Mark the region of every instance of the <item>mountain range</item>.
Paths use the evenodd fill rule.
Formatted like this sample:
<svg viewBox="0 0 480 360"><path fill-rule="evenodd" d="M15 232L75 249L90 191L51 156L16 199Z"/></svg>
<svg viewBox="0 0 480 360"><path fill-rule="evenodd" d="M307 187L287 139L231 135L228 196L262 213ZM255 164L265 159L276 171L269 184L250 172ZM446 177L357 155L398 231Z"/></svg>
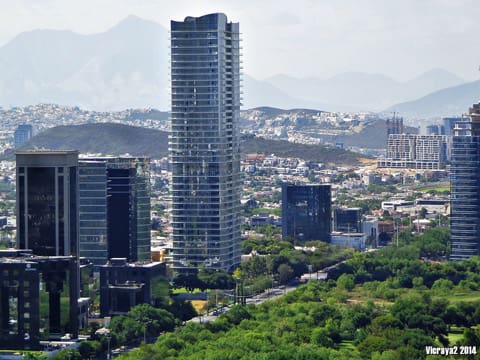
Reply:
<svg viewBox="0 0 480 360"><path fill-rule="evenodd" d="M412 118L425 118L438 116L459 115L467 113L473 103L477 103L480 99L480 81L473 81L461 85L439 90L415 100L397 104L389 108L387 111L395 111L405 116Z"/></svg>
<svg viewBox="0 0 480 360"><path fill-rule="evenodd" d="M160 25L153 22L130 16L106 32L92 35L81 35L70 31L36 30L20 34L0 49L0 106L23 105L42 103L54 103L98 110L118 110L128 108L154 107L160 109L168 109L168 31Z"/></svg>
<svg viewBox="0 0 480 360"><path fill-rule="evenodd" d="M283 75L277 75L266 80L281 90L289 94L295 94L298 98L311 100L320 99L325 103L343 111L346 106L357 111L380 111L396 103L416 99L435 91L464 83L465 81L457 76L443 69L433 69L405 82L400 82L381 74L369 74L357 72L344 73L322 80L313 78L299 79ZM321 104L315 108L323 108Z"/></svg>
<svg viewBox="0 0 480 360"><path fill-rule="evenodd" d="M97 110L115 110L150 107L169 110L169 32L160 24L131 15L105 32L91 35L83 35L69 31L45 30L35 30L22 33L0 48L0 106L7 107L43 103L55 103ZM243 108L262 106L271 106L283 108L312 108L330 111L373 111L397 109L405 109L410 114L430 114L428 107L435 111L435 115L448 115L466 111L463 103L472 104L471 97L464 98L460 94L471 94L462 86L472 87L459 77L443 69L433 69L409 81L400 82L381 74L370 74L354 72L344 73L325 79L309 78L299 79L284 75L277 75L264 80L259 80L249 76L247 70L243 77ZM435 107L437 96L443 101L446 89L452 89L452 96L441 106Z"/></svg>

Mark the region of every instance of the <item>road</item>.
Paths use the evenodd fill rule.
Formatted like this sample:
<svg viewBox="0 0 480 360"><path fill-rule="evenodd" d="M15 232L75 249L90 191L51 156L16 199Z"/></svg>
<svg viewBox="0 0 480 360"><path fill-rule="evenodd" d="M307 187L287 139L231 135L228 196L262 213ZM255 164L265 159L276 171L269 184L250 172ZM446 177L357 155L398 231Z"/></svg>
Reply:
<svg viewBox="0 0 480 360"><path fill-rule="evenodd" d="M264 292L246 299L246 304L251 304L258 305L262 303L267 300L280 298L281 296L294 290L303 283L299 283L292 286L282 286L268 289ZM213 321L217 319L221 315L228 312L231 308L231 305L229 305L218 309L218 310L208 314L204 315L200 315L189 320L188 322L205 323Z"/></svg>

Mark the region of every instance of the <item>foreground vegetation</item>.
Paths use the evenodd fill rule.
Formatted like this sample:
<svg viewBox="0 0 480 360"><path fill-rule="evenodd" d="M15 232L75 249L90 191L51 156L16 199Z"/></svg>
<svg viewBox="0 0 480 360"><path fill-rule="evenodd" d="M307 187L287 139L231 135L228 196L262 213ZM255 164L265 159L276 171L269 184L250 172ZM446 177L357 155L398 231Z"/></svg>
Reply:
<svg viewBox="0 0 480 360"><path fill-rule="evenodd" d="M170 333L160 336L155 344L145 345L128 355L123 355L124 359L295 359L422 359L426 357L425 346L446 346L454 344L475 345L480 344L480 333L476 327L480 322L480 258L458 263L434 262L429 259L445 257L448 246L448 232L444 229L435 229L425 235L417 236L402 236L398 247L391 246L370 254L360 254L342 264L331 272L332 279L326 282L311 282L275 301L268 301L258 306L237 306L214 322L203 325L191 323Z"/></svg>
<svg viewBox="0 0 480 360"><path fill-rule="evenodd" d="M459 263L440 261L448 256L448 233L446 229L436 228L422 235L400 234L398 244L365 254L357 254L330 271L328 282L312 281L277 300L269 300L260 305L235 306L215 321L205 324L191 323L181 326L178 316L186 310L177 311L177 316L165 309L154 309L145 304L133 309L128 315L114 318L110 326L112 345L118 346L124 343L137 344L146 339L158 338L154 344L141 343L140 348L122 356L122 359L324 359L374 359L378 360L399 359L425 359L427 346L480 345L480 257ZM105 350L105 338L97 338L96 342L84 342L77 351L67 354L58 354L55 359L80 359ZM252 274L263 271L261 262L257 259L241 269L246 280L251 267ZM202 274L203 281L220 281L211 274ZM330 248L326 246L322 251L326 257ZM255 257L263 262L268 257ZM282 248L276 256L287 250ZM428 356L433 359L442 357Z"/></svg>

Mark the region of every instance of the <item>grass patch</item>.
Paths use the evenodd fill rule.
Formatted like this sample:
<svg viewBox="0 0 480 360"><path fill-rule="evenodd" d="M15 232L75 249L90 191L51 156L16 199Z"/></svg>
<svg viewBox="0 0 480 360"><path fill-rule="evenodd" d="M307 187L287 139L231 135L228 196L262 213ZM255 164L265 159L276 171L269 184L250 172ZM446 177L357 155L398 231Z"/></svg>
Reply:
<svg viewBox="0 0 480 360"><path fill-rule="evenodd" d="M446 299L452 303L463 301L467 302L480 300L480 291L473 291L469 292L456 293L446 294L438 297Z"/></svg>
<svg viewBox="0 0 480 360"><path fill-rule="evenodd" d="M176 295L179 294L186 293L190 293L186 288L182 287L180 288L172 288L172 294ZM197 293L202 292L201 290L197 288L191 293Z"/></svg>
<svg viewBox="0 0 480 360"><path fill-rule="evenodd" d="M438 183L438 185L431 185L419 186L414 189L415 191L426 192L433 190L434 190L437 192L441 192L450 191L450 184L446 182L440 182L442 183Z"/></svg>
<svg viewBox="0 0 480 360"><path fill-rule="evenodd" d="M352 340L342 340L340 344L340 349L344 349L348 350L357 351L357 350Z"/></svg>
<svg viewBox="0 0 480 360"><path fill-rule="evenodd" d="M394 302L386 299L372 296L371 292L365 289L364 289L362 285L357 285L352 291L348 292L348 298L347 302L354 304L355 303L363 303L371 301L376 305L383 307L393 305ZM401 289L404 291L407 289Z"/></svg>
<svg viewBox="0 0 480 360"><path fill-rule="evenodd" d="M281 216L281 208L258 208L252 210L252 214L255 215L262 213L268 213L272 215Z"/></svg>
<svg viewBox="0 0 480 360"><path fill-rule="evenodd" d="M449 344L451 345L456 343L463 339L463 328L452 327L450 333L449 331L448 336Z"/></svg>

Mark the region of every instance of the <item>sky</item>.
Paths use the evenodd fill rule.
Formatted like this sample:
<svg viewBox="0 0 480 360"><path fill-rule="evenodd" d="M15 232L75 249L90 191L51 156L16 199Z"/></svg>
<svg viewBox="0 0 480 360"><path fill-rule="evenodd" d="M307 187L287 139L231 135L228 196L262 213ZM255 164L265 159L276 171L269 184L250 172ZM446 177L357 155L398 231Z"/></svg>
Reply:
<svg viewBox="0 0 480 360"><path fill-rule="evenodd" d="M0 0L0 47L22 32L37 29L49 29L68 30L84 34L103 32L131 14L146 19L156 21L168 29L170 20L183 20L185 16L198 16L214 12L224 12L231 21L239 22L242 35L243 59L244 72L258 79L265 79L280 73L299 78L328 78L340 73L352 71L383 74L400 81L405 81L433 68L440 68L450 71L466 80L477 80L480 76L480 45L478 39L480 32L480 2L474 0L200 0Z"/></svg>

